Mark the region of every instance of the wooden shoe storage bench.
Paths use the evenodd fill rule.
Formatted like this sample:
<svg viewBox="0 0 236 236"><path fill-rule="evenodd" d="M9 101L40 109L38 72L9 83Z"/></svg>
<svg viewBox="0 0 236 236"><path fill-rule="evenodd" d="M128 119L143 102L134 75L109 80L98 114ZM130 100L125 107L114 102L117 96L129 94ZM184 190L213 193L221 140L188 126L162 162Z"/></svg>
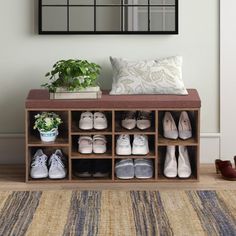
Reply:
<svg viewBox="0 0 236 236"><path fill-rule="evenodd" d="M188 96L164 95L127 95L111 96L104 92L101 99L83 100L50 100L48 91L40 89L30 91L25 103L25 112L26 150L26 182L35 183L44 182L42 183L75 182L113 182L124 182L169 182L198 181L199 177L200 121L200 112L201 102L198 93L195 89L188 89ZM38 180L30 178L30 163L37 149L42 148L44 152L49 156L57 149L61 149L67 160L67 178L59 180L43 179ZM187 179L173 178L169 179L165 177L163 173L166 149L167 145L175 145L176 147L180 145L187 146L192 172L191 177ZM124 158L146 158L153 161L153 177L145 180L140 179L122 180L117 178L115 172L115 163ZM176 140L164 139L163 132L162 121L165 111L170 111L174 118L178 127L178 119L181 111L187 111L190 118L193 132L192 138L185 140L178 139ZM33 129L34 123L34 116L43 111L52 111L60 115L63 121L59 128L59 134L55 142L51 143L45 143L41 142L38 131ZM117 156L115 150L117 137L121 134L129 134L131 137L131 146L133 134L144 134L148 135L150 153L145 156ZM106 159L110 161L110 174L108 178L79 178L73 175L73 170L75 162L80 159L92 159L99 160ZM136 128L132 130L127 130L121 127L121 118L122 112L129 110L151 110L151 127L146 130L140 130ZM107 140L107 152L103 154L80 154L78 151L78 139L80 135L94 135L97 134L102 134L106 136ZM101 111L105 112L108 122L108 128L105 130L92 130L86 131L79 129L79 124L80 114L84 111ZM178 148L176 148L176 157L178 157Z"/></svg>

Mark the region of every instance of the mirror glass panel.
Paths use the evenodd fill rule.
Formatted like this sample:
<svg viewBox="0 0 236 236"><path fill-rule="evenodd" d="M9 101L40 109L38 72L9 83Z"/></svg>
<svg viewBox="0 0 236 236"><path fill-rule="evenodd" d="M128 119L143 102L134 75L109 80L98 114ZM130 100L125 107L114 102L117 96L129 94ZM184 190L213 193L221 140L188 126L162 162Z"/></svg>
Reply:
<svg viewBox="0 0 236 236"><path fill-rule="evenodd" d="M39 34L61 34L100 33L133 34L143 33L150 34L178 34L178 0L39 0Z"/></svg>
<svg viewBox="0 0 236 236"><path fill-rule="evenodd" d="M70 7L69 22L69 29L72 31L94 31L94 9L93 7L89 7L85 6L87 7Z"/></svg>
<svg viewBox="0 0 236 236"><path fill-rule="evenodd" d="M44 7L42 10L42 30L46 32L47 31L67 31L67 8L65 7Z"/></svg>

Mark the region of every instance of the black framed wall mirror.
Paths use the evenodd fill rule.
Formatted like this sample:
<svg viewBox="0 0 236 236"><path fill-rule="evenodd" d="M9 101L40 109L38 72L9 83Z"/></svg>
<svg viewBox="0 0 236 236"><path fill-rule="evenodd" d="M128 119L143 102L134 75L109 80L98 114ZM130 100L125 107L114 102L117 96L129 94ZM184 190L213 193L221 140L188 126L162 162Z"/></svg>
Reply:
<svg viewBox="0 0 236 236"><path fill-rule="evenodd" d="M39 34L178 34L178 0L39 0Z"/></svg>

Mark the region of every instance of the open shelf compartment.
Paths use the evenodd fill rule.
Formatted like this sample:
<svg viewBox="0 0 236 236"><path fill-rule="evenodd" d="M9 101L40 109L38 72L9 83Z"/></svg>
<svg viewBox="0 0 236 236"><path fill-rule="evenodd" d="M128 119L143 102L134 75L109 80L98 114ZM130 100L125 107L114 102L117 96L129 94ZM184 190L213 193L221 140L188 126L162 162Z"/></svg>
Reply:
<svg viewBox="0 0 236 236"><path fill-rule="evenodd" d="M89 134L87 133L93 134L97 133L102 134L100 133L107 134L112 132L112 111L108 111L90 110L84 110L74 111L75 110L71 111L71 133L74 134L82 134L84 133ZM94 114L96 112L103 112L105 115L107 119L108 128L100 130L96 129L85 130L80 128L79 125L80 118L82 113L88 111Z"/></svg>
<svg viewBox="0 0 236 236"><path fill-rule="evenodd" d="M56 146L52 147L45 146L41 147L28 147L27 154L27 158L28 168L29 166L27 173L26 172L27 177L26 181L31 182L67 182L69 179L69 171L70 173L69 166L69 148L67 147ZM43 153L48 157L47 163L48 163L51 156L57 149L60 149L62 152L66 160L65 165L67 170L67 174L65 178L61 179L49 179L51 178L33 179L30 175L30 171L31 163L35 154L38 149L42 149ZM49 165L48 168L49 170Z"/></svg>
<svg viewBox="0 0 236 236"><path fill-rule="evenodd" d="M191 167L191 176L188 178L179 178L178 175L174 178L167 178L164 174L164 165L166 156L167 146L160 146L158 152L158 180L163 181L194 181L198 180L198 148L195 146L187 146L188 154ZM177 162L177 167L178 165L178 146L175 146L175 155Z"/></svg>
<svg viewBox="0 0 236 236"><path fill-rule="evenodd" d="M63 123L59 125L58 129L58 133L59 133L55 141L56 142L42 142L40 138L40 134L38 130L37 129L33 129L35 121L35 117L37 114L41 114L43 111L39 110L41 111L29 111L28 114L28 124L27 131L28 129L27 135L28 133L28 145L31 146L51 146L55 145L64 146L68 146L69 144L69 134L68 130L69 124L68 112L67 111L63 111L55 110L57 111L51 110L46 110L44 111L53 112L59 115L63 122Z"/></svg>

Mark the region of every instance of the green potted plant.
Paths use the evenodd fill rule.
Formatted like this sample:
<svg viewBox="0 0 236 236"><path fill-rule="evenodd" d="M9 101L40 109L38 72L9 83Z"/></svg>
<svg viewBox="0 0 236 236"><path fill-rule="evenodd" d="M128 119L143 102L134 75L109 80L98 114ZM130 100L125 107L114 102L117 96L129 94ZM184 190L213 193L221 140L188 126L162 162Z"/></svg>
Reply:
<svg viewBox="0 0 236 236"><path fill-rule="evenodd" d="M34 129L38 129L38 130L40 133L40 137L43 142L51 142L55 141L58 134L58 126L62 123L63 123L60 117L56 113L52 112L42 112L41 114L37 114L35 117Z"/></svg>
<svg viewBox="0 0 236 236"><path fill-rule="evenodd" d="M60 60L56 62L53 66L52 70L45 75L51 81L42 85L43 87L48 88L51 93L66 91L70 92L81 91L85 90L85 89L97 87L97 79L100 73L101 67L95 63L89 62L86 60L71 59L67 60Z"/></svg>

